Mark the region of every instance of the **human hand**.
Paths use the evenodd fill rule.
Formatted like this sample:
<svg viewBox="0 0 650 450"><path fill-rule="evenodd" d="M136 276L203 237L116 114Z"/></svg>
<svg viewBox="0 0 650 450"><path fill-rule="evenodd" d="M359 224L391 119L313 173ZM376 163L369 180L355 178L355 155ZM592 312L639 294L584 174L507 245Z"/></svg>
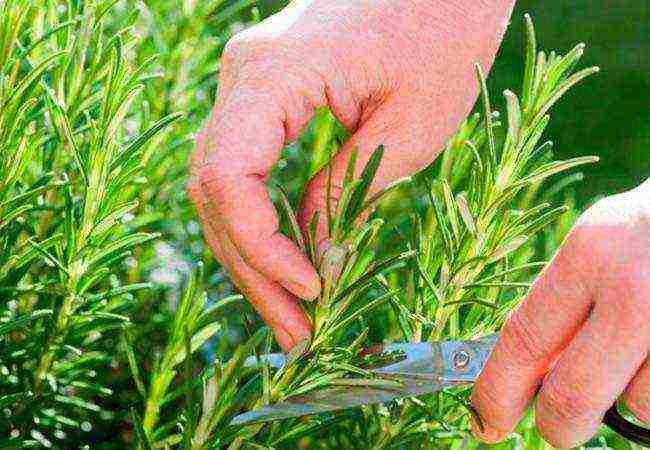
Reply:
<svg viewBox="0 0 650 450"><path fill-rule="evenodd" d="M597 431L605 412L622 394L626 404L639 420L650 423L650 362L648 355L650 348L650 181L633 190L599 201L580 218L552 262L535 282L528 297L508 320L501 333L501 338L474 388L472 402L486 426L483 432L474 427L476 436L487 442L500 442L511 432L535 396L536 423L542 436L552 445L563 448L577 446L592 437Z"/></svg>
<svg viewBox="0 0 650 450"><path fill-rule="evenodd" d="M314 299L320 292L320 278L307 259L278 229L278 220L264 183L284 144L297 138L317 107L328 105L337 119L354 133L333 163L334 198L352 147L359 148L358 167L362 167L376 147L382 143L387 150L371 190L375 191L428 165L471 107L477 94L473 65L476 61L489 68L508 22L514 0L499 0L470 2L434 0L296 0L278 14L232 37L223 53L218 96L212 116L198 136L197 149L191 159L191 178L187 188L203 223L204 234L215 255L275 334L285 351L310 334L310 325L295 298ZM300 217L303 227L325 204L325 175L317 174L308 187ZM316 231L319 241L326 237L322 220Z"/></svg>

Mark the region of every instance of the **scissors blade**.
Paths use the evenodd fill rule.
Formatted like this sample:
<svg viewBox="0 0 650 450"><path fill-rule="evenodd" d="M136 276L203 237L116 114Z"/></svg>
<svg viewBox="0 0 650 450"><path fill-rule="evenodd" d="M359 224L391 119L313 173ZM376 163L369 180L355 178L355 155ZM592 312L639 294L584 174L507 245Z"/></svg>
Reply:
<svg viewBox="0 0 650 450"><path fill-rule="evenodd" d="M278 420L322 413L366 405L384 403L398 398L422 395L441 390L457 383L421 378L399 377L400 386L392 385L384 387L368 386L336 386L313 391L307 394L290 398L285 401L264 407L238 415L232 420L231 425L240 425Z"/></svg>
<svg viewBox="0 0 650 450"><path fill-rule="evenodd" d="M478 377L498 338L496 334L472 341L445 341L429 343L400 343L390 344L382 348L384 352L403 352L406 357L398 362L372 370L382 378L398 382L383 386L371 385L355 385L330 387L310 392L306 394L289 398L282 402L266 406L236 416L232 421L231 425L243 425L297 417L350 408L365 405L385 403L398 398L417 396L437 392L446 388L474 381ZM264 354L261 358L270 364L280 362L279 358Z"/></svg>

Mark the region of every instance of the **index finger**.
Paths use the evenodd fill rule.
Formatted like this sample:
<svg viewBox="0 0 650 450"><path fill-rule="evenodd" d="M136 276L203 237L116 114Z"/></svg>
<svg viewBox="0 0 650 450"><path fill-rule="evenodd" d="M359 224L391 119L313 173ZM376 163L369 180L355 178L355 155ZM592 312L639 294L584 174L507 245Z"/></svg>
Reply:
<svg viewBox="0 0 650 450"><path fill-rule="evenodd" d="M207 200L219 215L225 231L241 256L244 262L271 280L279 283L289 291L302 298L315 298L321 289L318 275L308 260L290 240L280 233L278 219L265 185L268 173L278 158L285 141L285 113L272 92L236 85L222 103L215 107L216 117L211 120L204 136L205 158L198 171L199 180Z"/></svg>
<svg viewBox="0 0 650 450"><path fill-rule="evenodd" d="M573 265L573 260L580 260L580 246L570 237L546 269L535 282L528 296L503 327L500 339L475 385L472 396L472 404L484 422L483 431L474 426L474 433L483 441L492 443L502 441L515 427L534 397L544 377L558 356L569 343L589 316L592 305L592 297L581 273Z"/></svg>

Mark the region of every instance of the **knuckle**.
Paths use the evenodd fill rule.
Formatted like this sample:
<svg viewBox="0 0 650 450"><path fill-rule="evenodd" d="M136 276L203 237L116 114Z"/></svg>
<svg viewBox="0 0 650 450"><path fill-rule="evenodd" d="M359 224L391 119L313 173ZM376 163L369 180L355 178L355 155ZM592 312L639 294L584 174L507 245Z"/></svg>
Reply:
<svg viewBox="0 0 650 450"><path fill-rule="evenodd" d="M267 36L261 37L251 33L252 28L236 35L230 39L224 48L222 58L222 64L231 67L241 68L252 66L256 68L263 66L268 69L271 65L286 68L286 64L287 56L295 52L283 37L273 36Z"/></svg>
<svg viewBox="0 0 650 450"><path fill-rule="evenodd" d="M597 419L597 413L600 409L595 405L591 404L587 396L565 383L555 383L553 381L544 385L538 397L536 405L536 417L538 425L542 428L554 429L558 427L573 428L577 429L582 428L584 424L589 423Z"/></svg>
<svg viewBox="0 0 650 450"><path fill-rule="evenodd" d="M241 32L229 40L224 49L221 61L223 73L230 73L236 85L253 89L273 87L277 81L285 79L286 70L292 66L287 57L290 51L280 38L272 37L243 36Z"/></svg>
<svg viewBox="0 0 650 450"><path fill-rule="evenodd" d="M237 181L236 177L229 175L223 170L223 166L217 162L212 161L202 165L196 172L195 179L198 186L197 190L205 197L210 199L210 202L213 207L218 209L237 196Z"/></svg>
<svg viewBox="0 0 650 450"><path fill-rule="evenodd" d="M245 53L247 45L246 41L242 39L240 35L235 35L227 41L225 45L222 53L221 60L222 65L229 66L237 65Z"/></svg>
<svg viewBox="0 0 650 450"><path fill-rule="evenodd" d="M580 272L589 271L600 259L598 246L600 241L592 232L593 228L591 228L585 223L577 222L571 231L557 256L568 269ZM580 217L579 221L584 218Z"/></svg>
<svg viewBox="0 0 650 450"><path fill-rule="evenodd" d="M564 432L556 427L551 427L543 425L537 423L536 425L543 440L550 444L554 448L563 449L572 448L576 447L578 443L577 440L567 437Z"/></svg>
<svg viewBox="0 0 650 450"><path fill-rule="evenodd" d="M597 293L598 300L603 308L609 313L610 317L615 318L617 325L617 332L621 337L626 336L637 341L650 343L650 330L646 325L650 319L650 303L647 298L650 291L648 283L648 275L641 274L636 270L622 270L616 274L611 274L609 279L605 280L601 279L603 284Z"/></svg>
<svg viewBox="0 0 650 450"><path fill-rule="evenodd" d="M494 387L495 382L504 385L502 380L496 380L492 374L483 374L472 393L471 400L473 406L477 411L487 426L497 429L503 430L512 428L513 424L506 412L511 410L512 405L507 401L506 396L500 395Z"/></svg>
<svg viewBox="0 0 650 450"><path fill-rule="evenodd" d="M223 169L218 157L214 156L210 161L203 164L196 170L196 174L198 181L201 185L209 184L216 188L222 187L225 183L225 178Z"/></svg>
<svg viewBox="0 0 650 450"><path fill-rule="evenodd" d="M569 295L576 300L589 296L593 286L590 280L597 276L596 268L600 266L600 260L599 251L587 228L580 226L575 226L547 269L547 276L540 278L539 282L544 283L544 290L557 295L564 296ZM565 288L569 285L573 286L569 291Z"/></svg>
<svg viewBox="0 0 650 450"><path fill-rule="evenodd" d="M579 444L579 436L576 436L576 431L585 429L584 423L592 423L590 415L591 408L586 403L584 397L572 393L568 390L555 386L551 388L543 389L538 398L535 408L535 418L536 424L543 438L552 445L559 448L570 448Z"/></svg>
<svg viewBox="0 0 650 450"><path fill-rule="evenodd" d="M542 335L535 320L530 320L526 316L523 309L520 308L511 315L503 329L501 342L503 343L503 350L506 355L512 356L513 360L520 360L522 365L526 365L537 362L546 355L546 347L540 337Z"/></svg>

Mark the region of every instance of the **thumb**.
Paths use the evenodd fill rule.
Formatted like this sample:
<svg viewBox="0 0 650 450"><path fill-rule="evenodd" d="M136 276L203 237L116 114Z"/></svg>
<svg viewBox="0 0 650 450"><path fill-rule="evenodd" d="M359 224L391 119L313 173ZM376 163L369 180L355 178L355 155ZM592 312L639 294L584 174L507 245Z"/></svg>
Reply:
<svg viewBox="0 0 650 450"><path fill-rule="evenodd" d="M400 81L386 91L374 92L362 103L360 124L355 133L332 162L332 182L331 193L333 204L337 201L341 192L342 182L352 149L357 148L359 154L354 176L358 176L367 161L378 146L383 145L386 151L369 194L373 194L399 179L421 170L433 161L441 151L445 140L451 136L462 119L468 115L477 97L478 85L475 78L474 63L478 62L488 72L504 33L514 5L514 0L500 0L492 7L478 8L459 21L457 29L441 29L436 33L446 45L434 49L433 55L428 55L437 64L423 73L399 76ZM307 188L299 219L304 230L316 211L326 211L327 170L323 170L315 176ZM321 213L316 232L317 243L322 243L327 237L326 215ZM333 114L341 120L340 113L333 107ZM448 6L439 8L443 11L448 10Z"/></svg>
<svg viewBox="0 0 650 450"><path fill-rule="evenodd" d="M370 196L386 187L395 181L413 174L429 165L441 151L445 140L455 129L464 116L469 113L473 100L472 95L460 102L456 102L448 108L441 108L440 115L432 124L431 100L396 92L393 96L378 106L367 119L362 118L360 127L332 160L331 203L335 208L341 193L344 176L352 151L356 148L358 153L354 176L358 177L372 154L381 144L386 151L369 192ZM311 181L306 189L299 217L300 223L304 231L316 212L321 212L316 232L316 242L320 244L327 239L327 219L325 214L327 198L327 183L328 175L326 169L318 173Z"/></svg>

